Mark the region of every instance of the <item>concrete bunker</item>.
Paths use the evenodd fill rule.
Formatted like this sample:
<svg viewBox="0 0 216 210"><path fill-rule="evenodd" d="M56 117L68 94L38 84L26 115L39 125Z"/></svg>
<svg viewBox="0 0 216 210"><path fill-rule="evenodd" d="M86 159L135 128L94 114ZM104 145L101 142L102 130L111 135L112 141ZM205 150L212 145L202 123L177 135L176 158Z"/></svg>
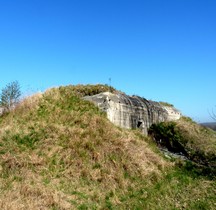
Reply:
<svg viewBox="0 0 216 210"><path fill-rule="evenodd" d="M106 112L108 119L116 125L123 128L134 129L140 129L143 133L147 134L149 128L152 124L164 121L176 120L180 118L181 114L178 110L173 107L167 107L157 102L148 100L144 98L137 96L130 96L121 93L115 94L109 92L105 92L92 96L87 96L83 99L91 101L97 105L101 110Z"/></svg>

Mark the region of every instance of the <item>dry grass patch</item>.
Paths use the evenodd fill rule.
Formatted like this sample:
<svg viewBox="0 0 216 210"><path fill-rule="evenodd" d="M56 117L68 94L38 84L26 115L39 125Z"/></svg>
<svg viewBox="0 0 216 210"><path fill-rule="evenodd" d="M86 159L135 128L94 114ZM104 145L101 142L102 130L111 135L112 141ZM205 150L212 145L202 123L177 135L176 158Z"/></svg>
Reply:
<svg viewBox="0 0 216 210"><path fill-rule="evenodd" d="M188 139L188 142L189 146L194 147L195 147L200 150L203 150L206 154L210 154L215 153L216 149L216 132L211 130L211 129L204 127L193 122L189 121L184 118L181 118L177 123L177 127L181 132L183 136Z"/></svg>
<svg viewBox="0 0 216 210"><path fill-rule="evenodd" d="M10 210L12 209L17 210L30 209L28 210L43 209L57 209L68 210L72 208L70 201L73 197L71 196L66 195L60 191L55 190L45 186L43 184L39 183L28 182L29 180L28 181L18 182L14 182L11 186L12 190L3 192L0 196L0 208L6 210Z"/></svg>

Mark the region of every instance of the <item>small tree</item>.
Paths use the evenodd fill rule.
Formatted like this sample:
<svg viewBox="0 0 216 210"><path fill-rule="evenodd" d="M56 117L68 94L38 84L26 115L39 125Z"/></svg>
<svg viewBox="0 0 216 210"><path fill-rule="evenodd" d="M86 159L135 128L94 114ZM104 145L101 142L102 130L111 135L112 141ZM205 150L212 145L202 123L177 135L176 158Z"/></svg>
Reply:
<svg viewBox="0 0 216 210"><path fill-rule="evenodd" d="M212 112L211 117L215 122L216 120L216 113L214 112Z"/></svg>
<svg viewBox="0 0 216 210"><path fill-rule="evenodd" d="M210 117L215 121L216 121L216 113L213 108L211 112L209 112Z"/></svg>
<svg viewBox="0 0 216 210"><path fill-rule="evenodd" d="M21 95L20 86L18 82L19 81L14 81L8 84L7 84L5 88L3 88L1 93L0 98L1 99L0 104L4 109L5 111L9 111L13 108L15 107L15 106L19 101Z"/></svg>

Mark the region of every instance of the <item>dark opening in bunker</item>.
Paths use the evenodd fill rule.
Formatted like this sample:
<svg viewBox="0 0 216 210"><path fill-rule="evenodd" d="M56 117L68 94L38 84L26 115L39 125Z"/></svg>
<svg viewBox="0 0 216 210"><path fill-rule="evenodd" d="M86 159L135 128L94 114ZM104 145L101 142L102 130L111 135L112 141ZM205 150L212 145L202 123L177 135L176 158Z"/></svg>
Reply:
<svg viewBox="0 0 216 210"><path fill-rule="evenodd" d="M137 124L137 128L140 128L142 124L142 121L139 120Z"/></svg>

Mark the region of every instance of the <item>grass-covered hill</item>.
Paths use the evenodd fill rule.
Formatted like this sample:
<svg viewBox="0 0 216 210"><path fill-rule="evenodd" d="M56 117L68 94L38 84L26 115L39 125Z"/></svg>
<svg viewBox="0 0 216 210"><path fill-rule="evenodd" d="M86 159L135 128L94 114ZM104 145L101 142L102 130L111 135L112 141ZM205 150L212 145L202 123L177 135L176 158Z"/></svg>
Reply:
<svg viewBox="0 0 216 210"><path fill-rule="evenodd" d="M80 85L48 89L45 93L32 96L25 99L12 111L0 117L0 209L16 210L23 209L33 210L42 209L58 210L63 209L151 209L205 209L212 210L216 208L215 195L215 178L201 175L192 170L188 170L184 163L179 164L180 160L168 160L157 148L156 144L148 137L143 136L139 131L122 129L113 125L99 109L89 102L82 100L82 96L95 94L105 91L117 91L107 86L99 85L89 85L85 86ZM203 144L208 145L209 136L207 133ZM193 141L195 146L197 139L195 136ZM215 144L213 139L210 144Z"/></svg>

